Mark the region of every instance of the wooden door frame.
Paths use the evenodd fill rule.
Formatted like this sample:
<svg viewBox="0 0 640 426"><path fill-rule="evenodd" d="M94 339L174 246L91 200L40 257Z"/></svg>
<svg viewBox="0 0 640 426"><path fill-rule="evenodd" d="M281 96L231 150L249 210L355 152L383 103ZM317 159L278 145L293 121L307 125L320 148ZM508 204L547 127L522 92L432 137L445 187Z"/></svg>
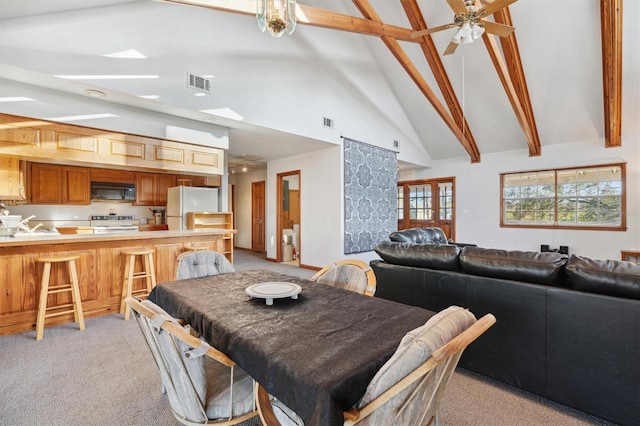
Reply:
<svg viewBox="0 0 640 426"><path fill-rule="evenodd" d="M277 251L276 258L276 263L281 263L283 258L282 243L282 235L283 197L284 197L283 190L283 182L285 177L290 176L297 175L300 194L301 197L301 170L295 170L277 174L276 193L276 203L277 207L276 212L276 246ZM302 228L300 218L299 233L297 236L299 247L301 238L300 234ZM300 206L300 212L302 209L301 204Z"/></svg>
<svg viewBox="0 0 640 426"><path fill-rule="evenodd" d="M448 237L455 241L456 229L456 190L455 192L456 187L455 176L450 177L426 179L404 181L398 181L396 187L414 185L425 185L427 184L432 185L432 201L433 218L432 220L436 225L439 220L439 191L435 191L438 183L447 182L452 183L453 198L452 203L451 235ZM404 195L404 203L403 210L406 216L408 209L409 200L406 193ZM402 218L398 218L398 222L400 222Z"/></svg>

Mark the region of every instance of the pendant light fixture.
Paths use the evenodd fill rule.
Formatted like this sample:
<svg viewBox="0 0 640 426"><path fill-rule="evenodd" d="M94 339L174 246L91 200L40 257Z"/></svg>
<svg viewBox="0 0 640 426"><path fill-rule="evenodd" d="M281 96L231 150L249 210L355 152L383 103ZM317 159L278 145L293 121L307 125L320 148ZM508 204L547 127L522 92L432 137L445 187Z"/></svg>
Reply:
<svg viewBox="0 0 640 426"><path fill-rule="evenodd" d="M268 30L273 37L279 37L285 32L290 35L294 32L296 24L296 0L256 0L257 11L256 15L259 29L262 31Z"/></svg>

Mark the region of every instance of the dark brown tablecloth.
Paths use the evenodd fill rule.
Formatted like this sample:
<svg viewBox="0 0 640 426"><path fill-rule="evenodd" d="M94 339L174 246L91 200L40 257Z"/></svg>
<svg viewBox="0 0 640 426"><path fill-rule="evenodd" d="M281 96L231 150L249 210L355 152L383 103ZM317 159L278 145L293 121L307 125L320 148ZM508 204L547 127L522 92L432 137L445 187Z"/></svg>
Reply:
<svg viewBox="0 0 640 426"><path fill-rule="evenodd" d="M343 421L342 412L351 407L360 399L373 376L394 352L403 336L409 331L425 323L435 313L423 309L365 296L302 279L265 270L253 270L201 278L162 283L155 288L150 298L169 313L188 322L200 335L202 339L229 356L269 392L299 414L307 425L341 425ZM251 299L245 292L245 288L252 284L275 281L298 283L303 289L298 299L276 299L271 307L262 299Z"/></svg>

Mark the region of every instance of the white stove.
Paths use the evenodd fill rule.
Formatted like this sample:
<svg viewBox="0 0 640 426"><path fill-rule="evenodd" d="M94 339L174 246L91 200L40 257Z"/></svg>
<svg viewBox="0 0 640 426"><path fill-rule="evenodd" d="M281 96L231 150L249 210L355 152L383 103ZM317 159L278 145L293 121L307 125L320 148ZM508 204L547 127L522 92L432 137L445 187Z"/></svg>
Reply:
<svg viewBox="0 0 640 426"><path fill-rule="evenodd" d="M133 216L107 215L103 216L90 216L90 224L94 229L94 233L129 232L138 232L139 228L137 225L134 225L134 220Z"/></svg>

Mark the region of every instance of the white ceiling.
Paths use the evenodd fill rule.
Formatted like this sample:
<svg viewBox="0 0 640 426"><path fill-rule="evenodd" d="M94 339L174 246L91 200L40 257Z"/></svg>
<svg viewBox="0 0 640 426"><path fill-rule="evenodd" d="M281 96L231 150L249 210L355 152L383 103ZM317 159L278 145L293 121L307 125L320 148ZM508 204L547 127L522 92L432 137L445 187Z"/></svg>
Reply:
<svg viewBox="0 0 640 426"><path fill-rule="evenodd" d="M205 122L202 109L229 108L244 117L243 122L217 117L214 123L230 128L230 157L249 155L272 159L320 149L338 141L340 133L313 128L323 110L338 123L344 117L357 122L345 127L352 134L371 119L389 122L394 138L425 154L424 158L438 159L466 155L465 151L379 38L299 25L293 35L275 39L258 31L254 17L154 1L98 0L2 0L0 11L0 84L0 97L20 95L21 82L81 95L86 87L103 89L108 101ZM603 138L603 108L599 0L520 0L510 7L543 153L545 145ZM481 154L517 149L527 150L526 141L482 42L460 47L455 54L442 58ZM624 20L623 59L623 134L638 134L640 86L640 31ZM410 28L399 0L369 0L385 23ZM450 22L452 13L444 0L418 0L429 27ZM212 94L199 98L185 84L187 72L214 75ZM130 74L157 75L153 80L63 80L53 75ZM400 42L433 90L440 93L421 51L415 43ZM358 10L347 0L300 0L304 4L360 17ZM31 101L19 110L22 114L41 117L73 114L63 105L39 106ZM113 59L103 55L134 48L148 59ZM640 17L640 1L625 1L624 17ZM432 36L440 53L444 50L451 34L445 31ZM140 99L138 95L159 95L157 100ZM109 127L107 120L91 125Z"/></svg>

